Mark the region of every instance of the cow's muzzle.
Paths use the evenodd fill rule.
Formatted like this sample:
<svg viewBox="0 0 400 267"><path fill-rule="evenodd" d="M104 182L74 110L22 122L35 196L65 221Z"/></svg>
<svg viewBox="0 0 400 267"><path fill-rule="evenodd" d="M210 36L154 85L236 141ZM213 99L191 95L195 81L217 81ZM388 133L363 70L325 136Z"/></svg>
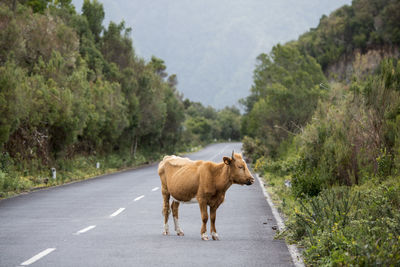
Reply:
<svg viewBox="0 0 400 267"><path fill-rule="evenodd" d="M246 185L250 185L254 183L254 181L255 181L253 177L252 177L248 179L246 183Z"/></svg>

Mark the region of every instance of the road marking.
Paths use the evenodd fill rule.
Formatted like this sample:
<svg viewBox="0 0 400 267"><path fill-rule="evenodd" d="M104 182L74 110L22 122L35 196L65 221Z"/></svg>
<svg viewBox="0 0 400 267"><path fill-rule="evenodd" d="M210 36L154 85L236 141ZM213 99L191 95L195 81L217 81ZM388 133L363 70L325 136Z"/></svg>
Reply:
<svg viewBox="0 0 400 267"><path fill-rule="evenodd" d="M96 225L93 225L89 226L75 233L75 235L78 235L86 232L96 227Z"/></svg>
<svg viewBox="0 0 400 267"><path fill-rule="evenodd" d="M154 188L150 191L154 191L153 192L158 190L159 188L160 187L156 187Z"/></svg>
<svg viewBox="0 0 400 267"><path fill-rule="evenodd" d="M57 249L55 248L47 248L47 249L41 252L24 262L20 264L20 265L24 266L29 265L35 262L43 257L47 255Z"/></svg>
<svg viewBox="0 0 400 267"><path fill-rule="evenodd" d="M111 218L116 216L121 213L121 212L125 210L125 208L120 208L109 216L111 217Z"/></svg>
<svg viewBox="0 0 400 267"><path fill-rule="evenodd" d="M134 199L134 201L137 201L145 197L143 196L145 195L142 195Z"/></svg>

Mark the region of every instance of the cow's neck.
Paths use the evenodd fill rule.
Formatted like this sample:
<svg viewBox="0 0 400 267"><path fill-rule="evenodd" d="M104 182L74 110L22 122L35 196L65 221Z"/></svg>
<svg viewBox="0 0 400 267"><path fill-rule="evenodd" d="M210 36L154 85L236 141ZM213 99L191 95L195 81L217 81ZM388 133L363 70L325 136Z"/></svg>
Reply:
<svg viewBox="0 0 400 267"><path fill-rule="evenodd" d="M216 166L216 175L217 179L216 180L216 189L224 193L227 191L232 184L232 180L230 179L229 166L228 167L224 162L220 163Z"/></svg>

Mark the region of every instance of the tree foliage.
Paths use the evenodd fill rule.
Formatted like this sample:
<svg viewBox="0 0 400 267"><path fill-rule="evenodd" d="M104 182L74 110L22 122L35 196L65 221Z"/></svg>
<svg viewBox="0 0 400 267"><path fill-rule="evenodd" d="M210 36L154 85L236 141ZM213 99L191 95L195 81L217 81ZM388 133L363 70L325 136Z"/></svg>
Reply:
<svg viewBox="0 0 400 267"><path fill-rule="evenodd" d="M103 29L102 23L104 19L105 13L103 7L103 5L96 0L90 1L92 0L84 0L83 7L82 5L82 10L83 16L85 16L87 20L90 29L97 43L100 39L100 35Z"/></svg>
<svg viewBox="0 0 400 267"><path fill-rule="evenodd" d="M184 122L184 130L183 138L184 142L189 142L190 139L195 144L203 144L223 140L240 140L241 136L240 130L242 117L239 110L235 107L226 107L223 109L218 111L210 106L205 107L200 102L192 102L187 99L184 102L186 118Z"/></svg>
<svg viewBox="0 0 400 267"><path fill-rule="evenodd" d="M319 97L322 93L319 84L325 82L325 78L319 65L314 58L300 53L295 46L288 44L286 45L278 45L274 47L269 55L265 54L261 54L257 59L258 63L254 72L254 83L251 89L251 95L242 101L248 113L244 119L242 131L246 134L252 137L263 137L266 147L273 156L276 152L280 143L293 133L298 132L299 128L306 124L315 110Z"/></svg>
<svg viewBox="0 0 400 267"><path fill-rule="evenodd" d="M77 14L70 0L57 1L8 1L0 4L0 160L4 157L11 162L21 162L15 167L21 171L32 168L47 168L57 163L84 155L93 156L99 155L106 156L117 152L135 160L139 154L173 153L194 145L205 144L216 139L239 139L240 112L234 108L227 108L219 112L212 108L185 99L177 90L178 80L175 74L169 75L164 61L154 56L147 62L135 54L131 36L131 29L126 27L124 22L110 22L107 28L103 27L104 12L103 5L96 0L84 0L81 15ZM3 168L2 173L7 175L9 169Z"/></svg>
<svg viewBox="0 0 400 267"><path fill-rule="evenodd" d="M315 58L324 70L330 65L336 62L343 56L350 56L353 51L358 49L364 52L372 48L384 46L400 46L400 34L399 30L400 26L400 2L395 0L354 0L350 6L345 5L328 16L323 16L320 20L318 27L306 33L299 38L299 49Z"/></svg>

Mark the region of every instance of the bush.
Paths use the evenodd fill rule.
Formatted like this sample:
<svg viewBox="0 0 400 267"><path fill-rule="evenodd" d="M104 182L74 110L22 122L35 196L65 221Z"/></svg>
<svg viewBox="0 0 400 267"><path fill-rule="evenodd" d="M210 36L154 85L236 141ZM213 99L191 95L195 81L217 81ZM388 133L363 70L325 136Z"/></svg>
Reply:
<svg viewBox="0 0 400 267"><path fill-rule="evenodd" d="M345 86L339 84L332 87L327 100L320 102L311 122L303 130L301 134L297 136L301 164L294 176L297 181L299 192L304 189L304 194L310 195L309 190L322 186L343 185L359 185L372 177L377 177L382 181L397 173L395 169L399 136L398 120L400 103L400 94L397 88L399 83L397 80L400 75L400 64L395 63L391 60L385 60L381 63L380 74L371 76L365 81L353 81L350 90Z"/></svg>
<svg viewBox="0 0 400 267"><path fill-rule="evenodd" d="M0 169L0 198L5 197L11 193L16 192L20 192L30 188L33 186L33 182L28 179L24 177L21 177L13 173L11 174L4 172Z"/></svg>
<svg viewBox="0 0 400 267"><path fill-rule="evenodd" d="M5 173L0 170L0 197L1 197L4 191L5 175Z"/></svg>
<svg viewBox="0 0 400 267"><path fill-rule="evenodd" d="M9 153L5 152L0 152L0 171L6 172L10 170L9 169L14 163L13 159L10 157Z"/></svg>
<svg viewBox="0 0 400 267"><path fill-rule="evenodd" d="M263 144L260 139L256 138L252 138L247 136L245 136L242 141L244 154L246 157L250 162L255 163L257 159L258 159L264 156L268 155L268 150Z"/></svg>
<svg viewBox="0 0 400 267"><path fill-rule="evenodd" d="M304 253L306 263L310 265L375 265L394 266L400 264L400 229L399 198L400 192L399 181L394 181L374 188L370 186L361 188L338 187L322 191L319 196L299 201L300 208L296 210L288 225L289 233L292 239L299 240L306 248Z"/></svg>
<svg viewBox="0 0 400 267"><path fill-rule="evenodd" d="M391 174L392 169L393 165L393 157L392 155L388 153L386 149L382 149L381 151L381 155L376 159L377 163L377 176L382 179L383 179Z"/></svg>
<svg viewBox="0 0 400 267"><path fill-rule="evenodd" d="M14 178L16 177L11 176L7 173L0 170L0 193L5 194L11 191L16 191L18 188L18 184L17 179Z"/></svg>
<svg viewBox="0 0 400 267"><path fill-rule="evenodd" d="M279 176L285 176L290 174L294 172L297 165L298 159L296 156L287 158L288 159L282 160L273 160L273 159L263 156L259 158L255 162L254 166L254 170L259 173L269 172Z"/></svg>
<svg viewBox="0 0 400 267"><path fill-rule="evenodd" d="M315 170L305 173L301 173L299 172L295 175L293 175L292 182L292 193L293 193L295 197L311 196L316 196L320 193L323 188L324 185L323 180L319 174L316 170Z"/></svg>

